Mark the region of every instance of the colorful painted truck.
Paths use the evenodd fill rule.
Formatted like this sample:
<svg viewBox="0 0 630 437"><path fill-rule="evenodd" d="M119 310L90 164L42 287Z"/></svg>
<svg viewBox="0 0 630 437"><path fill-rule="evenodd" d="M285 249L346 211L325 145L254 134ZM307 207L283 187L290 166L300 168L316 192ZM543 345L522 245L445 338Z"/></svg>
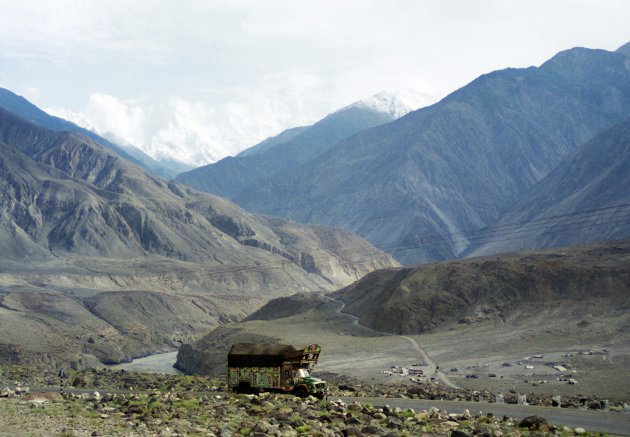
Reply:
<svg viewBox="0 0 630 437"><path fill-rule="evenodd" d="M280 344L257 344L241 343L233 345L228 354L228 387L238 393L256 393L264 391L290 393L303 397L310 395L320 398L324 398L328 390L325 381L310 376L309 371L317 363L321 350L319 345L313 344L301 350L296 350L293 346Z"/></svg>

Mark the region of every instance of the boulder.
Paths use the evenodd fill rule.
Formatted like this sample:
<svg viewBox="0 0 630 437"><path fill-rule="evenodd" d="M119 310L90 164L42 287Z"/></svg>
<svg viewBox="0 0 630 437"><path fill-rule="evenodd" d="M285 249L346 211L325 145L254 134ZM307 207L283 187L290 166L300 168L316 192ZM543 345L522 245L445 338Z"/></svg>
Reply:
<svg viewBox="0 0 630 437"><path fill-rule="evenodd" d="M519 427L524 428L534 431L548 432L550 431L550 427L546 420L540 416L535 415L526 417L519 422Z"/></svg>

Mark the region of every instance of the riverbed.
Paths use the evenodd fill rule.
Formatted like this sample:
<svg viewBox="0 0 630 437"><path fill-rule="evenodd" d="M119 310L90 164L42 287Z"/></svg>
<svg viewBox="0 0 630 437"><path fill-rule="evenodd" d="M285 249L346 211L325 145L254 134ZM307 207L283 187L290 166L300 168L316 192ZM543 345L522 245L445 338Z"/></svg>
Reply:
<svg viewBox="0 0 630 437"><path fill-rule="evenodd" d="M151 355L133 360L132 362L108 366L111 370L123 370L150 373L177 374L184 374L173 366L176 361L177 351L174 352L170 352Z"/></svg>

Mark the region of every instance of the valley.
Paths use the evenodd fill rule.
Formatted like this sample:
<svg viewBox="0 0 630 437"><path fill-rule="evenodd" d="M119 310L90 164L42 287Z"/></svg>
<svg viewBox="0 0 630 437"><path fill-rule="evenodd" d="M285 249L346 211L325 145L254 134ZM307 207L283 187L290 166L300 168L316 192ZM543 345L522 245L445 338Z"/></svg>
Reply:
<svg viewBox="0 0 630 437"><path fill-rule="evenodd" d="M217 162L190 169L173 156L151 157L132 145L116 143L113 132L100 134L50 115L14 92L0 88L0 384L0 426L19 434L21 416L37 424L29 432L47 427L35 416L58 418L46 431L65 436L65 429L75 427L80 435L301 435L456 435L503 435L524 427L529 432L580 434L580 417L567 413L575 430L462 411L451 415L434 407L486 404L521 417L529 405L545 410L558 403L576 412L588 409L604 414L590 419L615 433L625 425L630 396L630 53L630 42L613 51L578 47L559 52L540 65L487 72L433 104L413 111L397 96L383 92L335 111L316 122L291 128ZM236 343L282 343L300 348L318 343L323 348L314 374L328 381L332 401L265 394L240 396L226 393L227 353ZM183 118L159 131L171 141L173 132L191 132ZM610 410L618 415L613 427L601 425ZM205 112L192 105L191 118ZM400 407L380 405L389 398ZM167 143L150 145L161 151Z"/></svg>
<svg viewBox="0 0 630 437"><path fill-rule="evenodd" d="M375 269L399 264L392 258L356 236L324 226L304 225L277 218L252 215L223 198L199 192L156 176L118 156L98 142L79 134L42 128L0 108L0 189L0 240L3 249L0 264L0 344L3 350L0 361L54 367L69 364L78 368L114 363L179 346L224 323L241 319L272 298L304 291L333 291Z"/></svg>
<svg viewBox="0 0 630 437"><path fill-rule="evenodd" d="M392 373L392 367L422 370L421 381L436 387L508 393L512 392L541 396L559 395L575 399L585 396L628 401L630 397L628 365L630 359L627 296L629 275L630 243L626 243L472 259L416 268L412 277L406 268L374 272L351 286L328 295L301 295L273 300L242 322L219 327L197 342L181 347L176 365L187 372L217 374L224 372L226 355L230 344L245 341L277 342L298 345L317 343L324 347L317 370L354 377L365 382L414 386L415 375ZM537 284L510 292L521 267L533 272L552 263L556 267L538 275ZM564 259L565 268L578 268L583 274L583 279L573 272L575 284L561 290L549 280L565 275L557 260ZM450 271L448 279L436 288L424 286L420 278L439 281L441 269ZM428 319L414 309L428 298L433 312ZM484 270L484 265L495 265L488 273L496 279L495 285L486 284L479 276ZM591 279L595 271L604 272L606 288ZM371 303L369 299L389 296L389 302ZM399 308L390 319L388 309L392 304ZM493 288L505 290L499 299ZM557 371L553 365L566 367L564 372ZM512 266L497 269L497 262ZM448 297L450 286L455 288L452 297ZM485 297L477 287L491 293ZM441 297L430 297L437 292L442 293ZM413 317L418 317L419 325L413 322ZM453 299L468 301L465 305ZM461 277L461 286L454 278ZM430 329L425 323L432 321Z"/></svg>

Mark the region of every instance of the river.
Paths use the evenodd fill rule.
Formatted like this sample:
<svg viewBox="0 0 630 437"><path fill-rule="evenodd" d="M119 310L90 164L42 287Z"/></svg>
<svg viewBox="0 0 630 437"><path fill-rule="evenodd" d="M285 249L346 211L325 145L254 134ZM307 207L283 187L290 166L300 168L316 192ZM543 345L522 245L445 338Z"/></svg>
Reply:
<svg viewBox="0 0 630 437"><path fill-rule="evenodd" d="M151 373L176 374L181 374L183 373L173 367L176 361L177 351L171 352L155 354L133 360L132 362L108 366L107 367L113 370L122 370Z"/></svg>

